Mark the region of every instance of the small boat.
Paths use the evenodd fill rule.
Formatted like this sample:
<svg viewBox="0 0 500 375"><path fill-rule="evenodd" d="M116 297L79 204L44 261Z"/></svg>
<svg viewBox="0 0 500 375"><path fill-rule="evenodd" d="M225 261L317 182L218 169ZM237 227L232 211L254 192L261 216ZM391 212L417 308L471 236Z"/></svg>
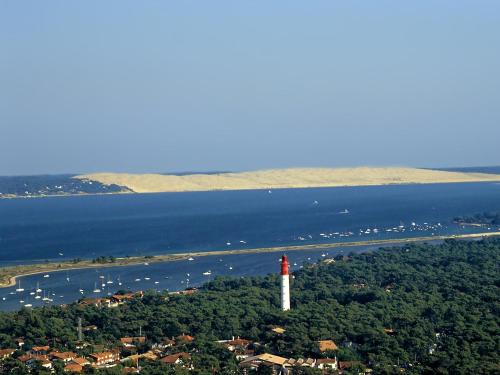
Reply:
<svg viewBox="0 0 500 375"><path fill-rule="evenodd" d="M153 283L158 284L159 284L159 281L156 281Z"/></svg>
<svg viewBox="0 0 500 375"><path fill-rule="evenodd" d="M32 295L35 295L35 292L31 292L28 294Z"/></svg>
<svg viewBox="0 0 500 375"><path fill-rule="evenodd" d="M15 293L16 292L11 292L8 294L14 295Z"/></svg>
<svg viewBox="0 0 500 375"><path fill-rule="evenodd" d="M188 261L192 261L195 259L193 257L189 257L188 260Z"/></svg>
<svg viewBox="0 0 500 375"><path fill-rule="evenodd" d="M146 277L143 279L149 281L150 279L150 277Z"/></svg>
<svg viewBox="0 0 500 375"><path fill-rule="evenodd" d="M108 276L108 279L107 284L113 284L113 282Z"/></svg>
<svg viewBox="0 0 500 375"><path fill-rule="evenodd" d="M65 255L61 252L57 253L60 255L58 256L62 256Z"/></svg>
<svg viewBox="0 0 500 375"><path fill-rule="evenodd" d="M18 301L22 304L26 301L23 300Z"/></svg>
<svg viewBox="0 0 500 375"><path fill-rule="evenodd" d="M149 266L149 263L147 262L144 263L145 266Z"/></svg>
<svg viewBox="0 0 500 375"><path fill-rule="evenodd" d="M211 271L209 270L210 271L203 272L203 275L207 276L211 275Z"/></svg>
<svg viewBox="0 0 500 375"><path fill-rule="evenodd" d="M99 293L102 291L98 288L97 287L96 283L94 284L94 288L93 292L95 293Z"/></svg>
<svg viewBox="0 0 500 375"><path fill-rule="evenodd" d="M39 282L37 282L37 287L36 292L38 293L42 292L42 289L40 289L39 284Z"/></svg>
<svg viewBox="0 0 500 375"><path fill-rule="evenodd" d="M24 307L32 307L32 304L28 304L30 303L26 304L25 303Z"/></svg>
<svg viewBox="0 0 500 375"><path fill-rule="evenodd" d="M136 278L135 281L138 282L142 280L140 278Z"/></svg>
<svg viewBox="0 0 500 375"><path fill-rule="evenodd" d="M47 278L51 277L50 276L49 274L46 274L42 277Z"/></svg>
<svg viewBox="0 0 500 375"><path fill-rule="evenodd" d="M339 214L349 214L350 213L348 209L345 209L341 211L340 210Z"/></svg>
<svg viewBox="0 0 500 375"><path fill-rule="evenodd" d="M17 287L16 292L23 292L24 290L24 288L21 288L20 279L18 283L18 289Z"/></svg>
<svg viewBox="0 0 500 375"><path fill-rule="evenodd" d="M40 295L37 295L33 298L38 299L42 298L41 297Z"/></svg>
<svg viewBox="0 0 500 375"><path fill-rule="evenodd" d="M104 275L100 275L99 277L100 279L104 279L105 278Z"/></svg>
<svg viewBox="0 0 500 375"><path fill-rule="evenodd" d="M231 242L226 242L227 247L228 246L231 246Z"/></svg>
<svg viewBox="0 0 500 375"><path fill-rule="evenodd" d="M229 270L232 270L234 268L231 266L229 266Z"/></svg>

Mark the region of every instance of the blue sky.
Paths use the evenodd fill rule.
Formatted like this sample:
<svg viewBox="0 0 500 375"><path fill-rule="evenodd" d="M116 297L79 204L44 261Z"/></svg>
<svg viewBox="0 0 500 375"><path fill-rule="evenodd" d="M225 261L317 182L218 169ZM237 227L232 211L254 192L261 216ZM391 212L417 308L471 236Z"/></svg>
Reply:
<svg viewBox="0 0 500 375"><path fill-rule="evenodd" d="M414 167L500 165L500 1L491 1L140 1L34 1L2 0L0 8L0 175L104 171L152 172L161 171L245 170L278 167L309 166L405 165Z"/></svg>

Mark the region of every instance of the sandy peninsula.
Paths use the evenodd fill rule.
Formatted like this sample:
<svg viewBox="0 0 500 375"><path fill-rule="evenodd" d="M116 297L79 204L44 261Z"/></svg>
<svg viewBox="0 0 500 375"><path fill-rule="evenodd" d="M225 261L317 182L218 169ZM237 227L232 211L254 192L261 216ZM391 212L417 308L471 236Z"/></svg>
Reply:
<svg viewBox="0 0 500 375"><path fill-rule="evenodd" d="M245 254L251 254L279 252L305 251L368 246L384 246L412 243L438 241L442 241L448 239L478 239L488 237L495 237L500 236L500 231L479 233L437 236L429 236L402 238L358 241L317 244L301 245L233 250L219 250L203 252L191 252L172 254L159 254L154 256L118 258L112 263L95 263L90 260L83 260L76 262L67 261L65 262L50 262L2 267L0 267L0 288L11 287L16 284L16 278L30 275L71 270L93 268L98 268L128 266L180 260L184 260L190 257L219 256Z"/></svg>
<svg viewBox="0 0 500 375"><path fill-rule="evenodd" d="M401 167L361 167L357 168L302 168L276 169L235 173L176 175L154 174L102 173L89 174L76 176L75 178L98 182L108 185L115 184L127 188L136 193L174 192L229 190L268 189L326 187L410 184L477 182L500 181L500 175L494 174L456 172Z"/></svg>

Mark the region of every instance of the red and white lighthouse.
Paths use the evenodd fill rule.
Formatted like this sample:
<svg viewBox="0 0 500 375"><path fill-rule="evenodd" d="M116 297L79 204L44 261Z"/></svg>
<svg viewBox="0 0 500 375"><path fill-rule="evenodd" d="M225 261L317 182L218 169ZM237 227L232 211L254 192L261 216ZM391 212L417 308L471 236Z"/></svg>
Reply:
<svg viewBox="0 0 500 375"><path fill-rule="evenodd" d="M283 311L290 310L290 293L289 274L288 270L289 268L288 259L286 255L283 255L281 262L281 306Z"/></svg>

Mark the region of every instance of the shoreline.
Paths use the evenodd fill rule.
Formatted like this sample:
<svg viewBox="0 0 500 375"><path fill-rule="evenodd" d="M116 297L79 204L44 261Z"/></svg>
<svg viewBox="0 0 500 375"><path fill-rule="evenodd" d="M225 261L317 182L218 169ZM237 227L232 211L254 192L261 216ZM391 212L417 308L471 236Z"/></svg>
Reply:
<svg viewBox="0 0 500 375"><path fill-rule="evenodd" d="M45 273L83 269L132 266L147 263L157 263L182 260L186 260L190 257L219 256L230 255L298 251L330 249L346 247L373 246L393 245L433 241L441 241L449 239L475 239L479 238L500 236L500 231L487 232L467 234L432 236L358 241L317 244L284 246L233 250L222 250L190 252L170 254L161 254L137 257L121 258L116 258L115 262L105 263L93 263L92 260L83 260L76 263L71 261L61 262L52 262L23 265L0 267L0 288L8 288L16 285L17 278Z"/></svg>

